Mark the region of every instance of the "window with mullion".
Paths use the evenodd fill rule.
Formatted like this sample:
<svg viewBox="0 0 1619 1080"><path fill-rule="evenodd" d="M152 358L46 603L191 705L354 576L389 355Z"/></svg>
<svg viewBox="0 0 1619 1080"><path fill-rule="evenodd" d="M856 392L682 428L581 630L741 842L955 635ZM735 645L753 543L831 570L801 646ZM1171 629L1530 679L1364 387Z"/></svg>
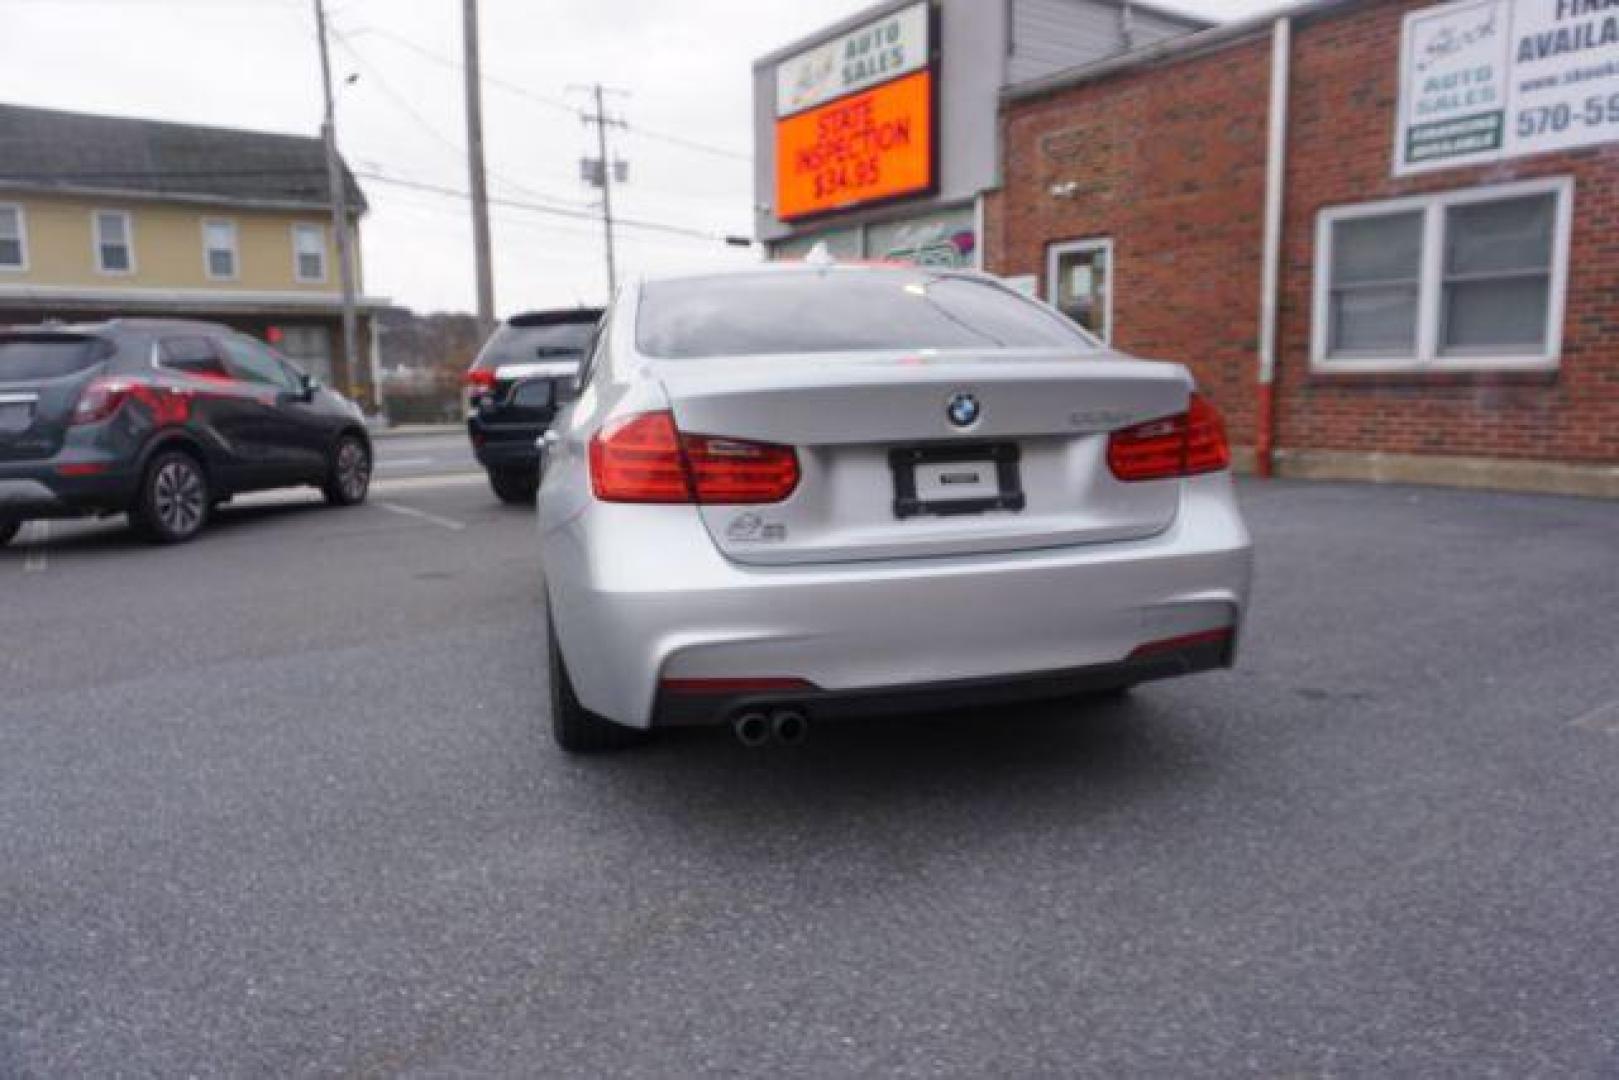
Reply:
<svg viewBox="0 0 1619 1080"><path fill-rule="evenodd" d="M95 218L96 248L98 268L102 273L125 274L133 272L134 262L131 236L132 230L129 214L119 211L96 211Z"/></svg>
<svg viewBox="0 0 1619 1080"><path fill-rule="evenodd" d="M1454 205L1443 208L1445 244L1439 348L1442 355L1491 355L1545 348L1552 275L1553 241L1557 207L1555 193L1545 193L1518 198Z"/></svg>
<svg viewBox="0 0 1619 1080"><path fill-rule="evenodd" d="M1575 183L1568 177L1548 177L1484 187L1470 187L1324 210L1317 220L1311 366L1347 372L1544 370L1558 366L1566 298Z"/></svg>
<svg viewBox="0 0 1619 1080"><path fill-rule="evenodd" d="M208 278L219 280L234 279L237 275L237 233L235 221L218 219L204 222L205 259Z"/></svg>
<svg viewBox="0 0 1619 1080"><path fill-rule="evenodd" d="M1395 356L1411 354L1416 347L1420 300L1424 229L1421 209L1381 215L1346 218L1333 224L1330 305L1330 354L1334 356Z"/></svg>

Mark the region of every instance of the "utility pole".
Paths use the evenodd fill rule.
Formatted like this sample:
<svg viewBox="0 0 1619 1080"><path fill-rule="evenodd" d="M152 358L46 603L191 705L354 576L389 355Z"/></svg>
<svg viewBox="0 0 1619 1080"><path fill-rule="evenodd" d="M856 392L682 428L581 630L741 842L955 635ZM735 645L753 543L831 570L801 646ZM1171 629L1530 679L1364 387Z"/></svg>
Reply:
<svg viewBox="0 0 1619 1080"><path fill-rule="evenodd" d="M322 130L332 211L333 231L337 250L342 298L342 318L344 369L349 391L353 395L358 382L357 329L355 287L351 243L347 184L338 153L335 128L335 110L324 6L323 0L314 0L323 88L324 114ZM371 398L373 408L381 407L380 390L373 379Z"/></svg>
<svg viewBox="0 0 1619 1080"><path fill-rule="evenodd" d="M467 138L476 268L477 314L481 332L486 335L495 328L494 293L487 191L484 161L477 0L463 0L464 61Z"/></svg>
<svg viewBox="0 0 1619 1080"><path fill-rule="evenodd" d="M601 188L607 276L609 302L616 293L617 278L612 203L612 186L616 178L621 183L627 178L627 163L610 159L608 148L607 130L610 126L625 127L624 121L608 118L605 107L605 96L609 91L624 95L625 91L611 91L598 82L587 88L593 97L595 109L594 113L581 113L581 119L588 124L594 124L597 129L598 158L594 160L587 158L582 162L581 173L586 182Z"/></svg>

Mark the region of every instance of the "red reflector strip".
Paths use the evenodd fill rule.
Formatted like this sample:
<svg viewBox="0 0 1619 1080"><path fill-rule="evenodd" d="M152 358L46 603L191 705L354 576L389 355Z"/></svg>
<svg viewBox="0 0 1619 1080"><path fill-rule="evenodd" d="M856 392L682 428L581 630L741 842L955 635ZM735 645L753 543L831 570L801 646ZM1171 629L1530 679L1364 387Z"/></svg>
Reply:
<svg viewBox="0 0 1619 1080"><path fill-rule="evenodd" d="M1233 635L1233 627L1228 626L1154 641L1139 646L1130 653L1128 659L1139 659L1203 645L1222 643L1229 641Z"/></svg>
<svg viewBox="0 0 1619 1080"><path fill-rule="evenodd" d="M97 475L107 472L111 466L104 463L75 463L56 466L55 472L59 475L65 477L77 477Z"/></svg>
<svg viewBox="0 0 1619 1080"><path fill-rule="evenodd" d="M793 678L671 678L660 680L660 691L673 694L730 694L776 692L814 691L819 688L807 680Z"/></svg>

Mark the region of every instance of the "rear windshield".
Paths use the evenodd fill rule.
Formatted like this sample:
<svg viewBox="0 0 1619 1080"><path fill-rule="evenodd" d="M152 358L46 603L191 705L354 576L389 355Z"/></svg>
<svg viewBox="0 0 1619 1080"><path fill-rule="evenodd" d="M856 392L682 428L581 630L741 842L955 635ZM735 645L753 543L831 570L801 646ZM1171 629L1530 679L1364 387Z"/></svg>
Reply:
<svg viewBox="0 0 1619 1080"><path fill-rule="evenodd" d="M581 360L595 330L595 322L579 322L525 327L505 326L496 331L479 355L476 366L483 368L509 363L555 360Z"/></svg>
<svg viewBox="0 0 1619 1080"><path fill-rule="evenodd" d="M649 283L642 289L637 328L638 350L649 357L672 358L933 348L1046 347L1095 350L1096 342L1063 317L996 284L964 276L897 270L869 271L843 270L769 273L687 279Z"/></svg>
<svg viewBox="0 0 1619 1080"><path fill-rule="evenodd" d="M95 337L48 335L0 334L0 381L51 379L71 375L88 368L106 358L113 351L109 342Z"/></svg>

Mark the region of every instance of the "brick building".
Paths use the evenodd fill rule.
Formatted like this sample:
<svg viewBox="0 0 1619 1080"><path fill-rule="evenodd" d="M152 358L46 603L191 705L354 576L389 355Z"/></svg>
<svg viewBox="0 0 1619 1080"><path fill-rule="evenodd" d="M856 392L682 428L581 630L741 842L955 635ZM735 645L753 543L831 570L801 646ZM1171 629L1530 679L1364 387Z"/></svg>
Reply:
<svg viewBox="0 0 1619 1080"><path fill-rule="evenodd" d="M1247 461L1289 475L1424 481L1619 496L1619 0L1313 0L1274 16L1216 28L1010 88L1002 97L1003 186L985 201L986 268L1023 281L1128 352L1187 363L1224 412Z"/></svg>

